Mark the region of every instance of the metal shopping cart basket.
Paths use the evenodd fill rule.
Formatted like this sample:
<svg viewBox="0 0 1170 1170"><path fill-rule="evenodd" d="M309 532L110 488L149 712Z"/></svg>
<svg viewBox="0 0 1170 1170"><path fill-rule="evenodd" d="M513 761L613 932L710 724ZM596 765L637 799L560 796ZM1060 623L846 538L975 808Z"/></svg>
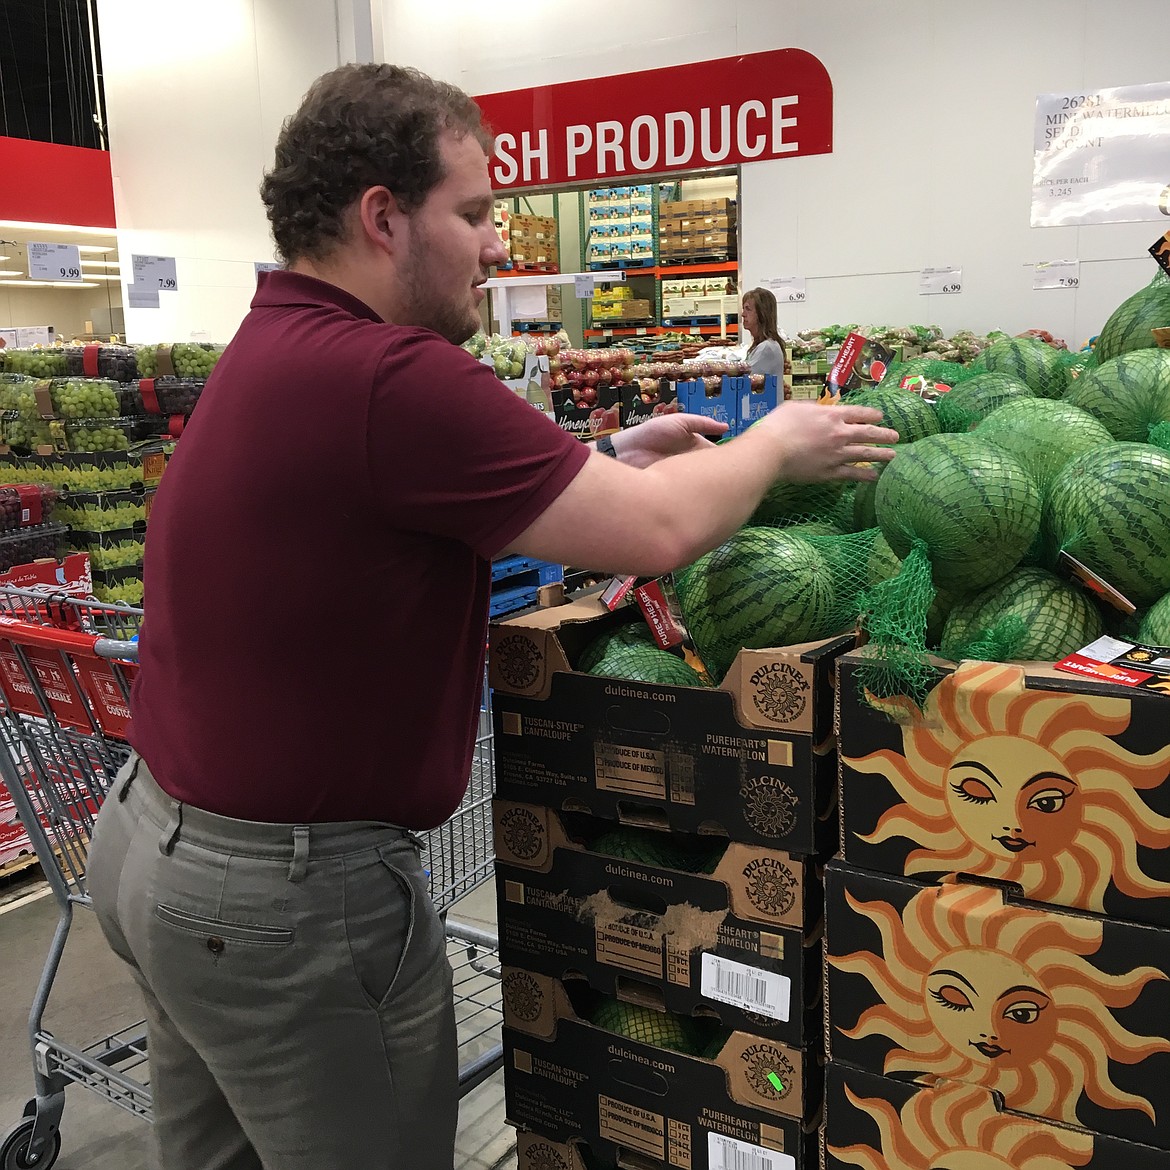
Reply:
<svg viewBox="0 0 1170 1170"><path fill-rule="evenodd" d="M113 779L131 751L125 739L142 611L32 591L0 588L0 778L8 789L59 906L60 915L28 1018L36 1096L26 1104L23 1117L0 1142L0 1170L49 1169L59 1155L66 1085L78 1084L145 1120L152 1119L145 1023L136 1023L85 1047L74 1046L44 1029L43 1018L69 933L75 906L87 906L86 857L94 820ZM495 934L445 917L451 904L492 876L491 802L493 782L490 710L487 688L468 791L461 807L447 824L425 835L433 897L446 919L448 953L455 975L456 1012L460 1041L460 1089L464 1095L502 1066L500 973Z"/></svg>

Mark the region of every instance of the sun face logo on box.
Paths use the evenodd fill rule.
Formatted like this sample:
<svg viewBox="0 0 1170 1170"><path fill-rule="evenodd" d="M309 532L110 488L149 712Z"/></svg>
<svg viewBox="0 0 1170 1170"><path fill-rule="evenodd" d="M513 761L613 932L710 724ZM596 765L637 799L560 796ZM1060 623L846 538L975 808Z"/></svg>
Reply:
<svg viewBox="0 0 1170 1170"><path fill-rule="evenodd" d="M519 1020L530 1023L539 1018L543 1005L544 995L537 981L530 975L522 971L513 971L506 976L503 983L503 992L510 1014Z"/></svg>
<svg viewBox="0 0 1170 1170"><path fill-rule="evenodd" d="M769 916L778 918L788 913L796 902L797 882L790 868L774 858L754 858L744 869L745 889L749 899L756 909Z"/></svg>
<svg viewBox="0 0 1170 1170"><path fill-rule="evenodd" d="M1072 695L1025 689L1020 668L970 662L946 678L929 696L923 719L902 726L903 752L884 750L844 761L854 771L884 776L903 801L885 812L865 841L876 844L901 837L919 844L905 860L905 874L948 872L1015 881L1029 898L1104 912L1103 898L1110 885L1134 898L1170 897L1170 886L1143 873L1134 843L1151 850L1170 849L1170 820L1152 811L1140 794L1163 784L1170 766L1170 745L1146 757L1131 753L1114 740L1130 727L1129 700L1089 694Z"/></svg>
<svg viewBox="0 0 1170 1170"><path fill-rule="evenodd" d="M525 1155L525 1160L523 1164L526 1170L568 1170L568 1165L559 1152L547 1143L540 1142L528 1146Z"/></svg>
<svg viewBox="0 0 1170 1170"><path fill-rule="evenodd" d="M758 711L773 723L782 724L790 723L802 715L807 705L808 681L793 667L785 663L771 663L756 670L749 680L754 689L751 696Z"/></svg>
<svg viewBox="0 0 1170 1170"><path fill-rule="evenodd" d="M545 833L544 826L540 819L529 810L521 808L513 808L506 811L500 818L500 828L503 844L512 856L523 861L529 861L536 857L544 847Z"/></svg>
<svg viewBox="0 0 1170 1170"><path fill-rule="evenodd" d="M1168 977L1156 968L1138 966L1124 975L1106 974L1087 961L1103 945L1102 925L1097 921L1005 905L1000 891L992 887L951 885L927 888L913 897L902 912L886 902L861 902L847 894L850 907L880 930L882 954L865 951L828 958L833 968L865 977L878 1001L863 1010L854 1025L834 1024L848 1038L884 1037L891 1043L882 1068L887 1075L933 1076L978 1085L1002 1093L1006 1107L1081 1125L1076 1109L1083 1095L1102 1108L1140 1111L1154 1121L1154 1109L1147 1099L1119 1088L1112 1080L1109 1064L1136 1065L1156 1053L1170 1052L1170 1040L1135 1035L1117 1021L1111 1010L1132 1006L1147 985Z"/></svg>
<svg viewBox="0 0 1170 1170"><path fill-rule="evenodd" d="M518 690L523 690L531 686L537 679L540 657L538 649L532 640L520 634L512 634L500 641L495 647L494 654L500 675L508 685Z"/></svg>
<svg viewBox="0 0 1170 1170"><path fill-rule="evenodd" d="M1093 1158L1093 1139L1091 1134L1033 1123L998 1113L988 1092L972 1086L950 1084L926 1089L914 1095L899 1112L892 1103L879 1099L862 1099L846 1088L851 1105L874 1120L881 1136L879 1148L857 1145L845 1148L828 1145L829 1152L840 1162L870 1170L1055 1170L1059 1167L1081 1167Z"/></svg>
<svg viewBox="0 0 1170 1170"><path fill-rule="evenodd" d="M749 1046L741 1055L747 1081L757 1096L770 1102L782 1100L791 1094L795 1078L795 1069L791 1062L779 1048L770 1044L760 1043Z"/></svg>
<svg viewBox="0 0 1170 1170"><path fill-rule="evenodd" d="M760 834L780 838L787 836L795 826L798 797L790 786L777 778L762 776L747 780L743 786L744 811L746 819L753 829Z"/></svg>

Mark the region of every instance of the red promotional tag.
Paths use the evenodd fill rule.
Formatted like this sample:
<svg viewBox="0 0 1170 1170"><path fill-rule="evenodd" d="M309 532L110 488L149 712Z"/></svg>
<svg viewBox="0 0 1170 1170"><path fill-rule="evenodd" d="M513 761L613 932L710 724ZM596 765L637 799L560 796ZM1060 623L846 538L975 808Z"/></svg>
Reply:
<svg viewBox="0 0 1170 1170"><path fill-rule="evenodd" d="M17 492L21 509L21 527L41 524L43 512L42 503L42 496L40 488L34 485L25 484L13 485Z"/></svg>
<svg viewBox="0 0 1170 1170"><path fill-rule="evenodd" d="M169 415L168 426L168 432L169 436L176 439L182 436L185 426L186 420L182 414Z"/></svg>
<svg viewBox="0 0 1170 1170"><path fill-rule="evenodd" d="M98 357L101 346L95 343L91 343L84 346L82 355L83 359L83 368L85 376L91 378L95 378L99 376L98 369Z"/></svg>
<svg viewBox="0 0 1170 1170"><path fill-rule="evenodd" d="M155 390L155 378L144 378L139 381L139 389L145 410L150 414L162 414Z"/></svg>

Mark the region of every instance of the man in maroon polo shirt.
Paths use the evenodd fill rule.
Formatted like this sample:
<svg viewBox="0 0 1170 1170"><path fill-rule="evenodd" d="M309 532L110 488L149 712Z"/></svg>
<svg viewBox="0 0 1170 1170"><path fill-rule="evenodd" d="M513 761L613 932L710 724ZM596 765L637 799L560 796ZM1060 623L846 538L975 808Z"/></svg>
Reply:
<svg viewBox="0 0 1170 1170"><path fill-rule="evenodd" d="M145 571L149 606L133 703L132 758L105 801L90 855L89 885L106 938L131 967L146 999L159 1156L165 1170L331 1170L343 1166L451 1170L457 1110L455 1025L442 926L429 899L414 832L440 824L458 806L466 781L478 714L492 557L509 552L648 575L676 568L719 543L744 522L772 481L867 477L855 464L891 456L873 445L897 441L874 410L787 405L725 448L704 441L724 428L698 417L669 416L615 437L610 459L575 440L515 396L457 346L476 329L487 271L505 257L494 229L486 156L492 145L473 102L459 90L394 66L347 66L319 79L283 130L261 191L286 269L262 277L251 311L218 365L157 496Z"/></svg>

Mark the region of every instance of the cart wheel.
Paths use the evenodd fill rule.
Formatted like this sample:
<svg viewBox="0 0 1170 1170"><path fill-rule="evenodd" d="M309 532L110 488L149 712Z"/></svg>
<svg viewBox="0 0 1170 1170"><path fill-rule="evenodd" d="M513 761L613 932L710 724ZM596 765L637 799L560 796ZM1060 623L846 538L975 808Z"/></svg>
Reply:
<svg viewBox="0 0 1170 1170"><path fill-rule="evenodd" d="M0 1170L47 1170L54 1165L59 1155L62 1141L60 1131L55 1131L46 1151L38 1158L29 1158L29 1143L34 1125L34 1119L30 1117L24 1119L11 1129L0 1144Z"/></svg>

